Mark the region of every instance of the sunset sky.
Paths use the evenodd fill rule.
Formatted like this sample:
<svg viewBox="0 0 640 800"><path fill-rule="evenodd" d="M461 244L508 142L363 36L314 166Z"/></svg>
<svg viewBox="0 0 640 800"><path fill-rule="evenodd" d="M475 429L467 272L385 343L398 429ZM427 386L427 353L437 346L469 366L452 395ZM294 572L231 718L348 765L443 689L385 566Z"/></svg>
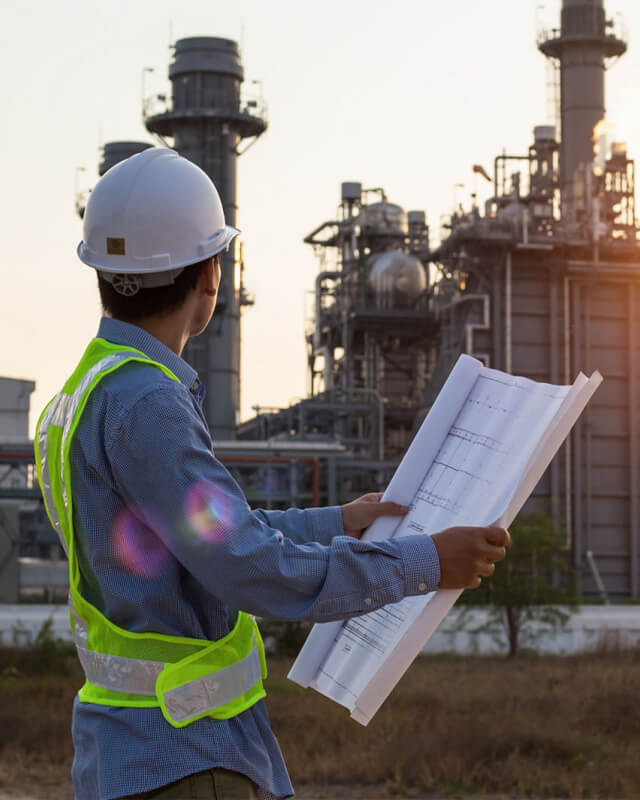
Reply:
<svg viewBox="0 0 640 800"><path fill-rule="evenodd" d="M451 0L447 2L356 0L316 4L279 0L148 0L99 2L22 0L7 3L0 39L5 66L0 77L3 124L0 128L2 205L0 375L33 379L37 385L32 398L31 431L41 407L59 389L97 329L99 310L94 272L75 258L82 227L73 209L76 167L81 187L95 183L101 143L123 138L153 141L141 122L142 72L147 66L156 69L145 77L147 93L168 90L169 42L190 35L224 36L240 41L247 80L260 79L269 109L269 130L239 161L239 226L243 231L247 287L257 300L243 318L242 417L249 417L253 405L284 405L307 392L304 335L311 309L310 292L320 264L302 240L305 234L334 214L343 180L384 187L390 200L410 209L425 209L433 240L438 238L441 216L450 212L454 198L466 202L475 185L470 167L478 162L491 172L494 156L505 147L511 152L526 152L534 125L548 123L545 59L535 48L537 20L559 24L559 2L548 2L543 12L533 0ZM629 141L631 156L640 156L640 50L633 45L640 37L640 2L620 0L606 5L609 17L620 11L630 35L630 52L611 68L607 83L608 118L615 126L615 137ZM480 198L487 197L490 184L476 178Z"/></svg>

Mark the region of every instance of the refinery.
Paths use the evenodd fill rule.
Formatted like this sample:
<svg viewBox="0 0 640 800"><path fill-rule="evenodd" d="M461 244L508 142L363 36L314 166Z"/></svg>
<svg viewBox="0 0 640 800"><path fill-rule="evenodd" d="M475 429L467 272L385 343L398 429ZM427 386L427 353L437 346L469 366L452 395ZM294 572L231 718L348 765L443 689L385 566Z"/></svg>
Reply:
<svg viewBox="0 0 640 800"><path fill-rule="evenodd" d="M531 124L531 142L526 153L498 153L487 176L493 194L484 204L457 205L437 240L430 233L424 210L406 207L382 187L364 185L348 176L336 190L337 210L329 208L325 219L310 219L305 242L318 258L318 270L312 290L314 318L306 333L309 395L286 408L257 407L254 417L239 422L242 313L253 301L244 284L245 263L236 244L223 255L222 282L216 313L205 334L189 342L184 355L208 388L205 410L217 456L237 479L254 508L304 507L340 503L386 485L459 355L466 352L491 367L553 384L571 383L578 372L602 371L604 383L535 491L531 503L566 533L568 559L579 574L583 599L602 594L612 600L640 597L640 244L635 209L635 167L625 144L598 134L605 116L605 78L608 65L627 51L626 37L608 17L603 0L564 0L557 27L540 31L537 44L558 84L557 124ZM264 97L247 89L238 43L224 38L200 37L176 40L169 69L170 93L144 98L143 113L149 141L115 141L104 144L99 175L128 156L155 145L171 146L206 171L220 191L227 223L235 226L242 200L237 191L238 158L269 129ZM27 422L33 382L0 377L0 602L12 603L32 597L62 598L66 591L66 569L60 567L63 553L44 513L36 480ZM75 209L82 216L87 197L79 194Z"/></svg>

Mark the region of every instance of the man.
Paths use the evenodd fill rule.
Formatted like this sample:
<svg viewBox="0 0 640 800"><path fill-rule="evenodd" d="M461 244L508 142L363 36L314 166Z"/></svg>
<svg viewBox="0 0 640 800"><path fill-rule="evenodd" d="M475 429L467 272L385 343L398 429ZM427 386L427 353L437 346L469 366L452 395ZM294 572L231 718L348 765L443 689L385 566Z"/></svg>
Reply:
<svg viewBox="0 0 640 800"><path fill-rule="evenodd" d="M203 171L171 150L154 147L115 166L99 181L88 201L79 258L96 269L105 317L76 370L42 414L36 435L36 459L47 510L69 554L71 625L87 680L73 706L74 780L77 800L129 797L179 798L288 797L293 791L263 703L264 655L252 614L287 620L326 621L350 617L440 587L476 587L504 556L509 534L502 529L454 528L432 536L410 536L378 543L359 541L362 531L381 515L403 515L407 509L369 495L339 508L252 512L235 481L215 457L201 406L204 391L194 370L180 356L188 339L204 331L213 314L220 280L220 255L239 231L226 225L217 191Z"/></svg>

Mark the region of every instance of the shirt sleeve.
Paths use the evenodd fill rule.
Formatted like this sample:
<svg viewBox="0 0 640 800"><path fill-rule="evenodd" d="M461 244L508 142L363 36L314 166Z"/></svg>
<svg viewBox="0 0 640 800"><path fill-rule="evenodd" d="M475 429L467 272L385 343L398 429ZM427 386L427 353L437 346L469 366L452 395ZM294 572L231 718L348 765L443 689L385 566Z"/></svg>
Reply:
<svg viewBox="0 0 640 800"><path fill-rule="evenodd" d="M314 508L302 510L296 509L290 509L285 511L257 509L252 512L258 519L271 527L276 528L293 541L302 544L313 541L328 545L335 536L344 534L342 513L339 505L323 508Z"/></svg>
<svg viewBox="0 0 640 800"><path fill-rule="evenodd" d="M319 532L328 542L308 541L317 515L289 512L282 527L274 526L285 518L269 513L265 518L251 511L239 486L213 453L209 434L193 405L186 388L174 383L155 388L135 401L115 429L106 435L106 447L116 487L130 511L138 516L206 590L231 607L262 616L286 620L328 621L366 613L409 595L424 594L435 589L441 576L435 545L427 535L410 536L378 542L367 542L340 535L330 538ZM292 535L296 520L301 521L300 531Z"/></svg>

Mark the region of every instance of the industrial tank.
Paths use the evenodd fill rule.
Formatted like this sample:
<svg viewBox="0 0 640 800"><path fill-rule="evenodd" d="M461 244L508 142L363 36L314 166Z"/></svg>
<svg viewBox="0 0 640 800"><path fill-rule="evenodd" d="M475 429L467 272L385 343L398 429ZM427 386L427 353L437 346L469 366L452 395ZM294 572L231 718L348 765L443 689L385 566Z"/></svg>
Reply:
<svg viewBox="0 0 640 800"><path fill-rule="evenodd" d="M378 202L363 207L357 221L364 230L371 235L402 235L407 233L407 216L405 210L398 205L387 202Z"/></svg>
<svg viewBox="0 0 640 800"><path fill-rule="evenodd" d="M427 287L427 283L425 271L419 259L401 250L390 250L370 256L368 283L377 295L390 295L405 302L410 302L418 297Z"/></svg>

